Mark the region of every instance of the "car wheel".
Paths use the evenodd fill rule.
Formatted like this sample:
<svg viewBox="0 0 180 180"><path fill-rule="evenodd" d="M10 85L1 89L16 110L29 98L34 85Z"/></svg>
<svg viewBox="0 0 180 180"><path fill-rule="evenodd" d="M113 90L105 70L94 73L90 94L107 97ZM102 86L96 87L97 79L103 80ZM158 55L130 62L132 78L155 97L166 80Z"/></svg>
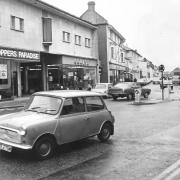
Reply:
<svg viewBox="0 0 180 180"><path fill-rule="evenodd" d="M127 97L128 100L133 100L133 95L132 94L128 94Z"/></svg>
<svg viewBox="0 0 180 180"><path fill-rule="evenodd" d="M113 99L116 100L118 98L115 96L113 96Z"/></svg>
<svg viewBox="0 0 180 180"><path fill-rule="evenodd" d="M110 137L112 129L110 125L107 124L103 125L103 126L99 134L98 135L98 139L103 142L107 141Z"/></svg>
<svg viewBox="0 0 180 180"><path fill-rule="evenodd" d="M43 160L48 158L52 156L54 152L55 147L55 143L53 139L54 138L51 138L47 136L40 138L35 144L34 149L33 149L37 158L40 160Z"/></svg>
<svg viewBox="0 0 180 180"><path fill-rule="evenodd" d="M147 93L145 93L144 96L144 98L148 98L149 94Z"/></svg>

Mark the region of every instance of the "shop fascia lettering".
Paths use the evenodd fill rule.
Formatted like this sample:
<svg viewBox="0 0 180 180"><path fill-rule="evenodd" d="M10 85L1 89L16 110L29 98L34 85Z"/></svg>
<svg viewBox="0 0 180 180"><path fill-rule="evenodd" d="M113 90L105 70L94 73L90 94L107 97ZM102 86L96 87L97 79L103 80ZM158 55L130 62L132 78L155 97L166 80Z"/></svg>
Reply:
<svg viewBox="0 0 180 180"><path fill-rule="evenodd" d="M89 66L88 60L80 58L75 58L75 60L74 64L77 65L85 66Z"/></svg>
<svg viewBox="0 0 180 180"><path fill-rule="evenodd" d="M10 49L0 48L0 57L13 58L26 59L35 60L39 60L40 58L39 53L26 51L20 50L14 50Z"/></svg>

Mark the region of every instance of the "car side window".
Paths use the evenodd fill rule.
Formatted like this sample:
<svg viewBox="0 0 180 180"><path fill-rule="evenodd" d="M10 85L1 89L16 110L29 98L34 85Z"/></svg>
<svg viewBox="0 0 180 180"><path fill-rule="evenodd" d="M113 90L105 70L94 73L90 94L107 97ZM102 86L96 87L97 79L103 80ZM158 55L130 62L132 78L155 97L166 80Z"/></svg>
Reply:
<svg viewBox="0 0 180 180"><path fill-rule="evenodd" d="M86 97L86 101L87 109L88 112L93 111L101 110L104 109L104 105L100 97L99 96L95 96L93 97Z"/></svg>
<svg viewBox="0 0 180 180"><path fill-rule="evenodd" d="M72 114L76 113L85 112L85 108L84 101L82 97L71 97L73 98L69 98L65 99L63 107L61 113L61 115L65 115Z"/></svg>

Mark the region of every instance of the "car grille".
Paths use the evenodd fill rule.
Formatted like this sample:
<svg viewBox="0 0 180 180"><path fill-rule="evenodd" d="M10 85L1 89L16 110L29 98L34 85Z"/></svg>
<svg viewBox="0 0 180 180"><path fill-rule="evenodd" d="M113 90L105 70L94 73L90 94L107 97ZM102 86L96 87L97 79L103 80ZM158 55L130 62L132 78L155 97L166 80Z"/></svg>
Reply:
<svg viewBox="0 0 180 180"><path fill-rule="evenodd" d="M10 142L19 143L20 139L20 138L19 134L15 131L10 130L2 128L0 128L0 139L2 139Z"/></svg>

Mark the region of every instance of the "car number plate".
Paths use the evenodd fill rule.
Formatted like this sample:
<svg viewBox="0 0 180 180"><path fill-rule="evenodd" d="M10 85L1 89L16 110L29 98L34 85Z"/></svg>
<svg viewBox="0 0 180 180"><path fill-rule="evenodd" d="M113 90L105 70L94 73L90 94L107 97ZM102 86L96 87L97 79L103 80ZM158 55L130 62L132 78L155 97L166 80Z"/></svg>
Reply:
<svg viewBox="0 0 180 180"><path fill-rule="evenodd" d="M5 151L10 152L12 151L12 146L7 145L3 144L0 144L0 149Z"/></svg>

